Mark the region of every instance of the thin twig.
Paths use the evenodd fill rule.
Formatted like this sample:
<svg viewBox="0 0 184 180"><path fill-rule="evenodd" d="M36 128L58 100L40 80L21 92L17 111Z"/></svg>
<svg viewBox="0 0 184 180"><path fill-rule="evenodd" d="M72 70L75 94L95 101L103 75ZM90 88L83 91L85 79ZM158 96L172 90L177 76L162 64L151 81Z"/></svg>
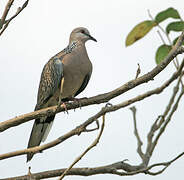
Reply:
<svg viewBox="0 0 184 180"><path fill-rule="evenodd" d="M146 156L149 157L152 155L153 149L152 150L153 146L153 138L155 134L156 131L160 129L161 125L165 122L165 119L171 108L173 104L179 89L179 86L181 78L183 74L181 74L178 80L176 85L173 90L173 93L165 110L163 114L164 115L158 116L158 117L153 124L154 125L152 125L147 137L147 143Z"/></svg>
<svg viewBox="0 0 184 180"><path fill-rule="evenodd" d="M148 167L149 170L148 169L147 174L151 175L155 175L153 176L160 174L164 171L174 162L180 158L184 155L184 152L181 153L171 160L167 162L160 163L154 164ZM158 167L159 166L166 166L164 168L159 171L155 172L148 171L151 169L154 167Z"/></svg>
<svg viewBox="0 0 184 180"><path fill-rule="evenodd" d="M14 1L15 0L9 0L7 4L6 5L5 9L1 18L1 25L0 30L2 26L3 27L4 24L7 16L12 5Z"/></svg>
<svg viewBox="0 0 184 180"><path fill-rule="evenodd" d="M94 141L81 155L67 168L59 178L59 180L62 180L64 177L77 162L82 159L83 156L94 147L97 145L100 139L104 129L105 123L105 115L103 115L102 118L103 119L101 129L97 137Z"/></svg>
<svg viewBox="0 0 184 180"><path fill-rule="evenodd" d="M134 106L129 109L132 111L133 115L134 129L134 134L137 140L137 152L143 161L144 158L144 155L142 151L142 147L143 143L139 135L137 127L136 114L136 110L135 106Z"/></svg>
<svg viewBox="0 0 184 180"><path fill-rule="evenodd" d="M16 15L14 15L9 19L7 21L0 32L0 36L1 36L8 26L11 21L19 14L23 11L24 7L25 9L28 4L29 0L26 0L22 6L23 7L20 7L18 8L16 13L14 14Z"/></svg>
<svg viewBox="0 0 184 180"><path fill-rule="evenodd" d="M135 79L137 79L139 75L141 72L140 66L138 62L138 66Z"/></svg>
<svg viewBox="0 0 184 180"><path fill-rule="evenodd" d="M170 122L173 115L176 111L178 107L178 105L181 99L184 94L184 90L183 88L179 96L176 101L176 102L173 107L168 117L164 123L164 125L160 128L159 132L156 137L154 141L153 142L152 148L151 149L151 153L153 152L155 147L158 142L159 139L165 130L169 122Z"/></svg>
<svg viewBox="0 0 184 180"><path fill-rule="evenodd" d="M166 45L166 43L159 30L157 30L157 32L162 42L162 43Z"/></svg>

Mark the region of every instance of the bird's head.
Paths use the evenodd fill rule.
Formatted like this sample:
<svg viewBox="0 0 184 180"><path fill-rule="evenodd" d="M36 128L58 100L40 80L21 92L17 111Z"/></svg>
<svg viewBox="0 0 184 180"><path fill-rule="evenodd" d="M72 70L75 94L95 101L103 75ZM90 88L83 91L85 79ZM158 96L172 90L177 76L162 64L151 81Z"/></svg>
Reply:
<svg viewBox="0 0 184 180"><path fill-rule="evenodd" d="M70 42L73 41L80 41L84 43L89 40L92 40L96 42L98 41L93 37L91 36L88 30L89 29L87 29L83 27L78 27L80 28L75 28L71 33L70 38Z"/></svg>

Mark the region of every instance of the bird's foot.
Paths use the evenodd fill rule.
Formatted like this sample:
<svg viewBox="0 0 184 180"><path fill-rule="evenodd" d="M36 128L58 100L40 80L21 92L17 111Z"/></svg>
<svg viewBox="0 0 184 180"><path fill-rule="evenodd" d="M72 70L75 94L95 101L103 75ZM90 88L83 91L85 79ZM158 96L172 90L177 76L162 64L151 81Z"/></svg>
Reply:
<svg viewBox="0 0 184 180"><path fill-rule="evenodd" d="M64 113L65 111L68 115L69 114L68 111L66 104L67 103L65 103L61 101L61 102L58 103L56 110L56 113L58 111L61 105L62 105L65 110Z"/></svg>
<svg viewBox="0 0 184 180"><path fill-rule="evenodd" d="M69 114L68 111L66 104L66 103L63 102L62 105L64 107L65 111L63 112L67 112L65 113Z"/></svg>
<svg viewBox="0 0 184 180"><path fill-rule="evenodd" d="M74 102L78 103L80 110L82 106L82 105L80 101L84 99L87 99L87 97L80 98L76 98L72 97L71 96L70 101L74 101Z"/></svg>

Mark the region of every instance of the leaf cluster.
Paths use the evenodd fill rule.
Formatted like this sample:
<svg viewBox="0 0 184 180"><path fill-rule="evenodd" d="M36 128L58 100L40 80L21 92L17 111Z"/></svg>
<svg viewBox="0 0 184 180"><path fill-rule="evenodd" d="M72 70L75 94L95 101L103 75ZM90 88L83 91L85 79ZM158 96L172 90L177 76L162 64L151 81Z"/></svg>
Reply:
<svg viewBox="0 0 184 180"><path fill-rule="evenodd" d="M125 41L126 46L130 46L131 45L145 36L154 28L156 27L160 27L160 23L168 19L168 18L177 19L177 21L170 22L166 27L165 30L163 28L162 30L165 34L167 37L172 31L175 32L180 32L184 30L184 22L181 17L178 11L172 7L158 13L155 17L150 20L146 20L140 23L133 28L129 33L126 39L126 43ZM176 43L178 39L178 37L177 37L173 40L169 42L171 43L167 44L164 41L163 44L159 46L156 52L155 58L156 64L160 64L168 54L172 48Z"/></svg>

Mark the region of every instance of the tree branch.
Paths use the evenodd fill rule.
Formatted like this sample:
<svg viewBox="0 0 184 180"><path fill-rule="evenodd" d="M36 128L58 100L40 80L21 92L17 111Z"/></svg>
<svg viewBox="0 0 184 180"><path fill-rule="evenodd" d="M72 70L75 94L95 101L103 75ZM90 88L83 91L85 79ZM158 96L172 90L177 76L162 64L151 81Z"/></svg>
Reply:
<svg viewBox="0 0 184 180"><path fill-rule="evenodd" d="M134 88L139 85L147 82L151 80L165 68L177 55L182 53L184 52L184 48L180 46L182 45L182 43L184 40L184 32L183 31L181 35L178 39L177 42L163 62L158 65L151 71L144 75L139 77L139 78L132 80L126 83L120 87L110 92L103 94L98 95L90 98L81 100L80 103L80 107L86 106L94 104L98 104L107 102L112 99L128 91L129 90ZM54 106L47 108L37 111L25 114L0 123L0 132L2 132L11 127L16 126L34 119L39 118L43 116L49 116L55 114L55 113L57 106ZM75 102L71 104L67 104L67 110L79 108L79 104ZM57 113L64 111L65 110L62 106L58 109ZM137 100L133 99L132 100L132 101L126 103L125 102L126 106L131 104Z"/></svg>
<svg viewBox="0 0 184 180"><path fill-rule="evenodd" d="M152 149L151 148L151 153L153 152L156 145L157 144L160 137L162 135L166 128L169 122L170 122L173 115L176 111L178 107L178 105L181 99L184 94L184 89L182 88L181 92L174 105L173 108L172 108L170 113L168 117L164 123L164 124L160 129L158 134L153 142Z"/></svg>
<svg viewBox="0 0 184 180"><path fill-rule="evenodd" d="M151 165L148 167L144 168L140 165L134 166L124 162L124 161L117 162L109 165L96 167L90 168L92 167L77 168L73 168L68 171L67 175L73 175L88 176L100 174L112 174L122 176L130 176L142 173L152 175L157 175L161 173L169 166L178 159L182 157L184 154L184 152L181 153L170 161L166 162L158 163ZM53 170L36 173L32 173L31 176L33 178L38 179L42 179L56 177L60 176L66 169L56 169L58 170ZM26 175L22 176L8 178L4 178L0 180L29 180L30 178L30 176L29 175ZM165 166L163 169L156 172L151 172L150 170L155 167L159 167L160 166Z"/></svg>
<svg viewBox="0 0 184 180"><path fill-rule="evenodd" d="M2 26L3 27L4 24L7 16L12 5L14 1L15 0L9 0L7 4L6 5L5 9L1 18L1 21L0 30Z"/></svg>
<svg viewBox="0 0 184 180"><path fill-rule="evenodd" d="M26 9L26 7L28 4L29 0L26 0L22 6L23 7L20 7L18 8L16 13L9 19L8 19L0 32L0 36L1 36L8 26L11 21L22 12L25 7Z"/></svg>
<svg viewBox="0 0 184 180"><path fill-rule="evenodd" d="M153 124L154 125L152 125L147 137L147 147L146 151L147 157L150 157L152 155L153 149L153 138L155 134L156 131L160 129L161 125L164 123L165 119L171 108L171 107L173 104L179 89L179 86L181 78L183 74L184 73L182 73L179 78L176 85L173 90L173 93L169 101L168 105L167 105L164 113L163 114L163 115L158 116L158 117Z"/></svg>
<svg viewBox="0 0 184 180"><path fill-rule="evenodd" d="M137 152L141 158L142 160L146 157L145 156L142 151L142 147L143 143L139 135L137 127L136 116L136 110L135 106L131 107L130 110L131 110L133 114L134 128L134 133L137 140Z"/></svg>
<svg viewBox="0 0 184 180"><path fill-rule="evenodd" d="M154 164L148 167L148 171L147 172L146 173L150 175L154 175L154 176L162 173L163 172L174 162L184 155L184 152L181 153L177 156L171 160L167 162L160 163ZM166 166L164 168L156 172L153 172L149 171L151 169L154 167L158 167L159 166Z"/></svg>
<svg viewBox="0 0 184 180"><path fill-rule="evenodd" d="M71 170L73 166L80 160L81 160L82 157L90 150L97 145L100 139L104 129L105 123L105 115L103 115L102 120L103 118L101 129L99 134L92 144L75 160L70 166L70 167L67 168L62 174L59 179L60 180L62 180L66 174L70 171L70 168Z"/></svg>
<svg viewBox="0 0 184 180"><path fill-rule="evenodd" d="M90 124L88 123L84 123L79 126L75 128L69 132L62 136L61 136L53 141L50 142L46 144L44 144L40 146L38 146L31 148L15 151L3 154L0 155L0 160L1 160L17 156L26 154L30 153L34 153L35 154L39 152L43 152L43 150L45 150L55 146L61 143L69 138L73 137L71 136L79 135L83 132L90 132L85 128ZM99 128L95 128L92 130L96 130ZM96 120L94 119L93 119L94 121ZM92 131L91 129L90 133Z"/></svg>

